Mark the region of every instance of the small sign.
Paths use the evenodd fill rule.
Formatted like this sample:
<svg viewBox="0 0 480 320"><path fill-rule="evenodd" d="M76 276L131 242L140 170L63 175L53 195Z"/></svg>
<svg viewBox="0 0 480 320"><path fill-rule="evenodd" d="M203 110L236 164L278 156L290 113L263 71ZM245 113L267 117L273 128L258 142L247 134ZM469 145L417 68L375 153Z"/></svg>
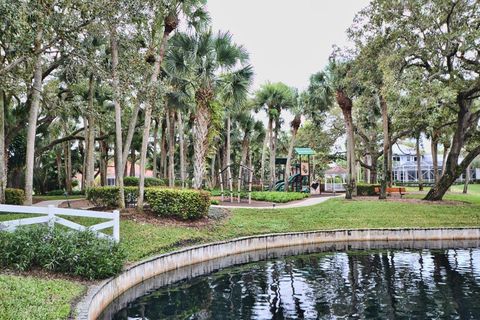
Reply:
<svg viewBox="0 0 480 320"><path fill-rule="evenodd" d="M309 166L308 162L302 162L301 165L301 175L304 176L309 175Z"/></svg>

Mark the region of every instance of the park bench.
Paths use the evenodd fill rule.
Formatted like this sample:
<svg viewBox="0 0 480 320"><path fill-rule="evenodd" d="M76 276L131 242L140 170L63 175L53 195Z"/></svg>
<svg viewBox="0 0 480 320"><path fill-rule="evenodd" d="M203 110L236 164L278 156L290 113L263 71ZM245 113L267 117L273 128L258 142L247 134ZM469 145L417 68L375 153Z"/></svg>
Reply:
<svg viewBox="0 0 480 320"><path fill-rule="evenodd" d="M403 187L387 187L386 191L388 195L390 195L396 193L400 194L401 199L405 193L406 195L406 189ZM375 187L375 193L379 194L380 193L380 189L379 187Z"/></svg>

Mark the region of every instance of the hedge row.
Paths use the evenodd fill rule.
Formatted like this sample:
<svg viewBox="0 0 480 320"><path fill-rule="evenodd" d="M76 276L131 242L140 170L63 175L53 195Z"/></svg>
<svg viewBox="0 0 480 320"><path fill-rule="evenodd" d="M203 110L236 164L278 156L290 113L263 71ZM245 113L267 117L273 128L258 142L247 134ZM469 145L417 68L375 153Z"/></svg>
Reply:
<svg viewBox="0 0 480 320"><path fill-rule="evenodd" d="M25 271L37 268L41 268L60 273L82 277L88 279L103 279L114 275L121 271L126 257L119 245L109 240L97 238L91 231L69 231L58 228L51 230L46 226L37 225L18 228L15 232L0 232L0 267Z"/></svg>
<svg viewBox="0 0 480 320"><path fill-rule="evenodd" d="M379 184L357 184L357 195L360 196L373 196L379 194L375 192L375 188L379 188L382 186Z"/></svg>
<svg viewBox="0 0 480 320"><path fill-rule="evenodd" d="M210 195L208 192L185 189L177 189L157 188L151 187L145 189L145 201L149 204L152 211L159 216L167 217L174 217L186 220L197 219L207 215L210 204ZM95 187L87 189L86 198L92 202L97 206L112 207L117 207L119 199L119 187ZM132 198L136 199L138 195L138 187L125 187L125 198Z"/></svg>
<svg viewBox="0 0 480 320"><path fill-rule="evenodd" d="M146 177L145 179L144 186L149 187L168 186L168 179L163 179L150 177ZM128 177L124 177L124 186L138 186L139 184L139 179L138 177L126 176ZM175 180L174 184L177 188L182 186L182 181L180 180Z"/></svg>
<svg viewBox="0 0 480 320"><path fill-rule="evenodd" d="M207 216L210 203L210 197L208 192L184 189L161 189L149 188L151 189L146 189L145 198L153 212L159 216L166 217L175 217L184 220L192 220L201 218Z"/></svg>
<svg viewBox="0 0 480 320"><path fill-rule="evenodd" d="M5 190L5 202L6 204L17 205L23 205L25 200L25 195L24 190L21 189L7 188Z"/></svg>
<svg viewBox="0 0 480 320"><path fill-rule="evenodd" d="M86 190L86 199L93 203L97 206L106 207L118 207L119 199L119 187L108 186L106 187L96 187L90 188ZM125 199L134 198L138 196L138 187L124 187L124 191Z"/></svg>

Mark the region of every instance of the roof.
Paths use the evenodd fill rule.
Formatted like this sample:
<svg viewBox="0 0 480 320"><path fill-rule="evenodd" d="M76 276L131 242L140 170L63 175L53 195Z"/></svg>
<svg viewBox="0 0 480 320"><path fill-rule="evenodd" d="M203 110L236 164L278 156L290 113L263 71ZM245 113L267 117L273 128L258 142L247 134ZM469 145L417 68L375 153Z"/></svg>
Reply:
<svg viewBox="0 0 480 320"><path fill-rule="evenodd" d="M329 169L325 171L325 174L330 175L338 175L347 174L347 170L344 168L339 166L335 166L335 167Z"/></svg>
<svg viewBox="0 0 480 320"><path fill-rule="evenodd" d="M294 148L295 152L299 155L313 155L316 153L311 148L307 147L297 147L299 148Z"/></svg>

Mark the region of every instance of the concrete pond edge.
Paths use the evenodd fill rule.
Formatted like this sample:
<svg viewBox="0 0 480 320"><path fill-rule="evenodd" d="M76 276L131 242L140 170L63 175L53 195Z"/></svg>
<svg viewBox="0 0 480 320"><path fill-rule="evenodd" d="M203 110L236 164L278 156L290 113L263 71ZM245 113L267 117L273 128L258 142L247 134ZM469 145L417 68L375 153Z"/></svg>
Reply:
<svg viewBox="0 0 480 320"><path fill-rule="evenodd" d="M96 285L90 286L86 294L76 307L76 319L83 320L97 319L105 308L118 297L132 287L141 283L146 280L166 272L215 259L252 251L265 250L276 248L323 243L366 241L388 241L443 240L480 240L480 228L400 228L323 230L315 231L269 234L245 237L189 247L168 253L155 256L127 267L117 276L106 280Z"/></svg>

